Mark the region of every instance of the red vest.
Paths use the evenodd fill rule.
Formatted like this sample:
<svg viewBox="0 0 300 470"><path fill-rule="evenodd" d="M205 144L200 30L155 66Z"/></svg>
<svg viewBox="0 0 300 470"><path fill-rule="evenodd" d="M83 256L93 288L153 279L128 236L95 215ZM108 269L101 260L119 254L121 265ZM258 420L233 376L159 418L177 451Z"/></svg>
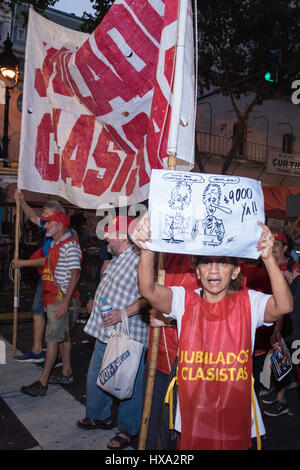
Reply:
<svg viewBox="0 0 300 470"><path fill-rule="evenodd" d="M42 273L42 294L43 302L44 306L54 304L56 303L57 297L59 292L59 288L54 280L54 275L55 271L59 258L59 251L60 247L67 243L71 241L76 241L78 244L77 240L70 236L65 239L51 247L48 252L46 258ZM78 290L75 290L72 296L73 298L79 296ZM50 265L51 274L49 270L49 265Z"/></svg>
<svg viewBox="0 0 300 470"><path fill-rule="evenodd" d="M181 417L181 433L180 450L226 450L249 449L251 445L251 396L252 374L251 333L251 312L249 295L247 290L236 292L216 303L210 303L203 299L191 289L187 289L185 296L185 312L182 319L181 332L179 341L178 380L178 387Z"/></svg>

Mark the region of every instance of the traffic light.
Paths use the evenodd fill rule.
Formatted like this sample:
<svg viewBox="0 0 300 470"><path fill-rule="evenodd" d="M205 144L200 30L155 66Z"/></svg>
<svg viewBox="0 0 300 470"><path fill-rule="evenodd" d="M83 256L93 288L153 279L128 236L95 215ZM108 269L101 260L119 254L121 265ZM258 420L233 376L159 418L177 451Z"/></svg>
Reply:
<svg viewBox="0 0 300 470"><path fill-rule="evenodd" d="M281 57L281 51L278 49L270 50L265 50L263 56L263 62L265 74L264 75L265 80L269 82L277 83L278 79Z"/></svg>

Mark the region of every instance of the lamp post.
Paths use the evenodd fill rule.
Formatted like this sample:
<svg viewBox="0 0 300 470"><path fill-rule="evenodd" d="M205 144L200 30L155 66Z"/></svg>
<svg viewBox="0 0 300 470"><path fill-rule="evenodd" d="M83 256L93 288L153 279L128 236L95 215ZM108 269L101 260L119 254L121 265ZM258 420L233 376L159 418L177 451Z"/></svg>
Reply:
<svg viewBox="0 0 300 470"><path fill-rule="evenodd" d="M1 76L4 80L5 84L5 98L4 121L4 128L2 141L3 145L2 153L2 157L4 160L4 165L7 166L9 137L8 134L9 113L9 109L10 91L16 86L18 82L19 70L19 59L13 54L12 49L12 42L7 34L7 38L4 42L4 49L0 57L0 72Z"/></svg>

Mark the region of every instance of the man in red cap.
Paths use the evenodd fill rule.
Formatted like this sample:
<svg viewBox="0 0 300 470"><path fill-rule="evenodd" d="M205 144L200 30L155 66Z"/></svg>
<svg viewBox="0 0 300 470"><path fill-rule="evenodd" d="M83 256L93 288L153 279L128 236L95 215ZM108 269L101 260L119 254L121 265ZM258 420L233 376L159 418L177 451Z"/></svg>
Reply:
<svg viewBox="0 0 300 470"><path fill-rule="evenodd" d="M26 268L24 267L36 268L40 276L36 288L31 309L33 325L33 339L31 349L27 351L23 354L15 357L15 360L19 362L30 362L39 363L43 367L45 359L45 353L43 349L44 336L46 324L46 312L45 314L42 298L42 268L51 243L53 239L45 236L43 242L43 246L34 252L29 259L14 259L12 264L14 268ZM14 196L16 201L19 203L26 217L34 224L38 227L44 229L44 223L33 208L28 205L24 198L24 194L16 189ZM44 203L42 213L42 217L47 217L55 211L64 211L63 207L58 200L49 200ZM54 367L62 366L62 360L58 358Z"/></svg>
<svg viewBox="0 0 300 470"><path fill-rule="evenodd" d="M105 327L111 327L122 321L121 310L124 308L128 317L129 336L134 340L142 343L144 347L135 383L132 397L121 401L118 410L118 424L119 432L108 444L108 449L117 450L132 445L133 436L137 435L139 431L143 402L143 393L142 382L144 370L144 361L145 353L148 343L148 324L142 316L144 307L149 303L139 295L137 283L137 268L139 260L139 250L131 243L130 238L134 224L134 219L124 216L117 216L109 226L105 228L108 250L113 256L111 260L104 271L96 292L90 317L84 331L96 339L94 351L90 362L87 379L86 408L86 417L78 421L77 425L82 429L112 429L114 426L111 414L112 396L100 389L96 384L108 339L105 333ZM100 311L103 297L106 298L112 309L102 320Z"/></svg>
<svg viewBox="0 0 300 470"><path fill-rule="evenodd" d="M77 299L77 309L79 313L79 294L76 288L80 275L81 260L82 254L77 240L70 236L68 232L69 220L66 214L61 211L56 211L47 217L40 218L45 222L46 237L53 237L53 242L47 255L42 274L42 285L43 301L47 316L47 322L45 340L47 344L45 365L39 380L28 386L23 386L20 392L32 396L45 396L47 392L48 383L55 383L68 384L72 383L74 379L72 374L71 361L71 351L70 328L69 320L70 312L69 307L72 299ZM60 375L50 376L54 364L57 356L59 350L63 361L62 371Z"/></svg>

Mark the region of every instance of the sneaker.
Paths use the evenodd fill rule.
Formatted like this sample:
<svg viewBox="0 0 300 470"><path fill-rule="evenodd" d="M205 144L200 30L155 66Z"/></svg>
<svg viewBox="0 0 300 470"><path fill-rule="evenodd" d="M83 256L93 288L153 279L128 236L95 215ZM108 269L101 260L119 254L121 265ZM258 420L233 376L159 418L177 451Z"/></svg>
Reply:
<svg viewBox="0 0 300 470"><path fill-rule="evenodd" d="M288 413L288 405L285 403L276 400L268 409L264 411L265 414L269 416L278 416L285 413Z"/></svg>
<svg viewBox="0 0 300 470"><path fill-rule="evenodd" d="M19 362L26 362L39 363L44 362L45 358L45 354L42 350L42 352L38 354L34 354L31 350L25 353L26 354L20 355L15 357L15 360Z"/></svg>
<svg viewBox="0 0 300 470"><path fill-rule="evenodd" d="M267 404L273 404L276 400L277 395L275 390L266 395L261 399L262 403Z"/></svg>
<svg viewBox="0 0 300 470"><path fill-rule="evenodd" d="M73 374L67 375L63 375L61 372L57 374L51 374L48 380L48 384L58 384L69 385L73 384L74 380L74 378Z"/></svg>
<svg viewBox="0 0 300 470"><path fill-rule="evenodd" d="M28 386L22 386L21 388L21 392L27 395L29 395L33 397L41 396L45 396L47 393L47 386L43 386L40 381L37 381Z"/></svg>
<svg viewBox="0 0 300 470"><path fill-rule="evenodd" d="M62 359L59 357L58 357L55 362L53 368L56 368L62 366L63 362L62 364ZM43 360L40 364L39 362L38 368L43 369L45 364L45 359L43 359Z"/></svg>

